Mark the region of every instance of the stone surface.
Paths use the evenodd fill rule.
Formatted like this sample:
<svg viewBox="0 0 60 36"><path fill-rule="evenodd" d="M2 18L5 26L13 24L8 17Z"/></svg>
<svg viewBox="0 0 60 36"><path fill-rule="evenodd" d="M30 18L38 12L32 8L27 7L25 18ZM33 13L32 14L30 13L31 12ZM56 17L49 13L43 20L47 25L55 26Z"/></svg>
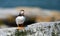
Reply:
<svg viewBox="0 0 60 36"><path fill-rule="evenodd" d="M28 34L26 36L48 36L49 35L49 36L52 36L52 31L54 34L60 36L60 24L59 24L60 22L40 22L40 23L35 23L27 26L27 27L26 26L24 30L22 30L24 33L26 29L26 33ZM0 29L0 36L6 36L8 35L11 36L12 33L13 36L16 36L14 34L16 29L16 27L12 27L12 28L4 28L4 29ZM31 32L28 32L29 29ZM21 31L21 30L20 30Z"/></svg>

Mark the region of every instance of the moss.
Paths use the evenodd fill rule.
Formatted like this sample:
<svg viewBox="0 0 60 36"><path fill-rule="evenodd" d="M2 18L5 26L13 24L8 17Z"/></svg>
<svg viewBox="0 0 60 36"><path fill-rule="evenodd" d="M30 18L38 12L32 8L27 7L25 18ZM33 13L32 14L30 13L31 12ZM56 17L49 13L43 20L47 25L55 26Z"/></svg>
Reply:
<svg viewBox="0 0 60 36"><path fill-rule="evenodd" d="M27 32L25 30L23 31L16 30L15 32L15 36L26 36L27 34Z"/></svg>

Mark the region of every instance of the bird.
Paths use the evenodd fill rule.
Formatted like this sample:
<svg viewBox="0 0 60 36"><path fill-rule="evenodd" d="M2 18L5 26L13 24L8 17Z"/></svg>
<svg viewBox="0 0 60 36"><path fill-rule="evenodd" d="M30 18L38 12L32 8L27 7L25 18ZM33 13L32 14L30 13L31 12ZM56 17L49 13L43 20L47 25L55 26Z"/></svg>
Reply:
<svg viewBox="0 0 60 36"><path fill-rule="evenodd" d="M17 25L17 29L20 30L24 29L24 23L26 18L25 18L24 14L24 10L20 10L20 12L18 16L17 16L15 20Z"/></svg>

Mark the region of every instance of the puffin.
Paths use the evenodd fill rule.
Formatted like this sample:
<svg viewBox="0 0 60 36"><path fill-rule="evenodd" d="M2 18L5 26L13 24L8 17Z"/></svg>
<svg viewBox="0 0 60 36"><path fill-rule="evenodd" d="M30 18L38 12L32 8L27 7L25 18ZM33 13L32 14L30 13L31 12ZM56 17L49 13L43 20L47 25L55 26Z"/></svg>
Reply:
<svg viewBox="0 0 60 36"><path fill-rule="evenodd" d="M16 18L15 20L17 25L17 29L19 30L23 30L24 28L24 23L26 18L25 18L24 14L24 10L20 10L19 14Z"/></svg>

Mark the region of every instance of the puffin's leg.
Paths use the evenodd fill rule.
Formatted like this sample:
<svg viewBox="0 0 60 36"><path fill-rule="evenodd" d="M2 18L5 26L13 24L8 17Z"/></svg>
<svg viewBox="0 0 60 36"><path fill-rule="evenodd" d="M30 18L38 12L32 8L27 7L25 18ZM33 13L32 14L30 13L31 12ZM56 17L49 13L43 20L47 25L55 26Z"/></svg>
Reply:
<svg viewBox="0 0 60 36"><path fill-rule="evenodd" d="M19 31L19 25L18 23L17 28Z"/></svg>
<svg viewBox="0 0 60 36"><path fill-rule="evenodd" d="M20 24L16 25L18 26L17 29L20 30L21 30Z"/></svg>
<svg viewBox="0 0 60 36"><path fill-rule="evenodd" d="M21 29L23 30L24 29L24 25L22 23L21 25Z"/></svg>
<svg viewBox="0 0 60 36"><path fill-rule="evenodd" d="M17 30L18 29L19 30L23 30L24 29L24 25L22 24L18 24Z"/></svg>

